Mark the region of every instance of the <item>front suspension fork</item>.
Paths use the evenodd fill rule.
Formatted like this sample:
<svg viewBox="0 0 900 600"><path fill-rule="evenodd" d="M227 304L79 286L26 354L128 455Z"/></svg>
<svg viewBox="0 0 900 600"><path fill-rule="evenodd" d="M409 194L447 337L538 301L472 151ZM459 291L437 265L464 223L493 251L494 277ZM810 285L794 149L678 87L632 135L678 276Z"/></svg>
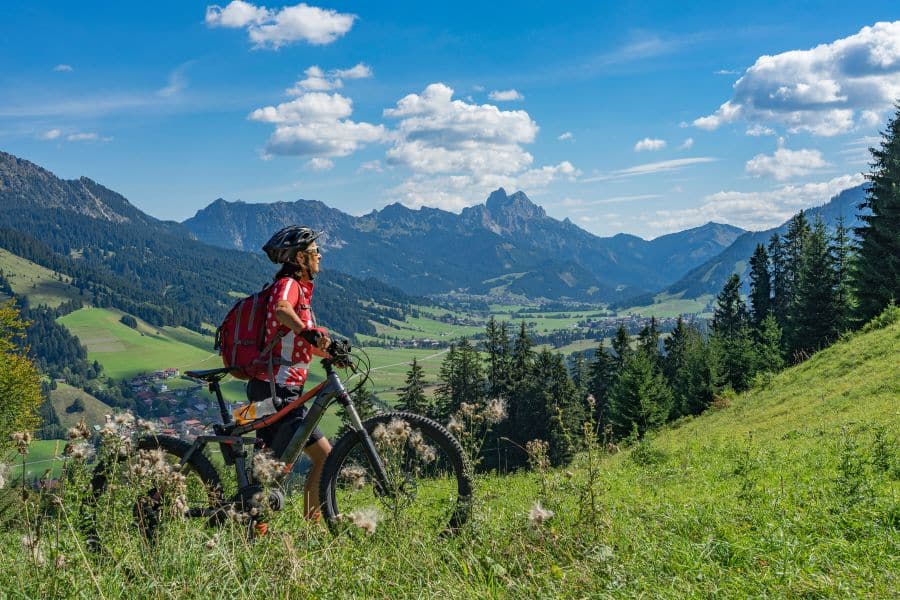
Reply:
<svg viewBox="0 0 900 600"><path fill-rule="evenodd" d="M375 475L376 491L379 495L387 495L391 489L389 480L386 469L383 462L371 437L364 426L348 394L345 392L339 397L339 401L348 415L350 423L362 445L363 449L371 468Z"/></svg>

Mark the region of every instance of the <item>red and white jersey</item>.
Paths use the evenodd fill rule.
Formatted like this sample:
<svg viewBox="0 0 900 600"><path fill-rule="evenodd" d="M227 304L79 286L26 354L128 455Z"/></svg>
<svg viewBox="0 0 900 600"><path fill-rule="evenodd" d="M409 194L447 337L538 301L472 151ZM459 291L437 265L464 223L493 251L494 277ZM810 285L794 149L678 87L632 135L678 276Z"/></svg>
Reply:
<svg viewBox="0 0 900 600"><path fill-rule="evenodd" d="M302 387L306 381L309 365L313 355L313 346L304 338L278 322L275 316L275 307L280 300L289 301L307 330L317 330L311 307L311 299L314 286L313 282L299 281L291 277L284 277L275 282L268 303L265 342L266 346L278 332L286 332L283 338L274 346L273 355L276 359L273 369L276 384L285 387ZM264 371L255 377L269 382L268 371Z"/></svg>

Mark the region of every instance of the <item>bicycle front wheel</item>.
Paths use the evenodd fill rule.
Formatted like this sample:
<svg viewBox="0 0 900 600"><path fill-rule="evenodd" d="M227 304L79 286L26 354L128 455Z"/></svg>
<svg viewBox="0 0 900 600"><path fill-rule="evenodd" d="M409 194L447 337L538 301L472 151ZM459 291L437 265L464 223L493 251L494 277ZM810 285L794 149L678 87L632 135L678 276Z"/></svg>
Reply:
<svg viewBox="0 0 900 600"><path fill-rule="evenodd" d="M454 533L468 520L471 511L472 485L470 469L459 442L443 427L433 420L412 413L388 412L366 420L364 426L372 439L382 462L387 480L383 483L377 477L358 433L352 430L338 440L324 466L320 490L320 501L325 518L333 532L361 528L370 534L381 521L422 534Z"/></svg>

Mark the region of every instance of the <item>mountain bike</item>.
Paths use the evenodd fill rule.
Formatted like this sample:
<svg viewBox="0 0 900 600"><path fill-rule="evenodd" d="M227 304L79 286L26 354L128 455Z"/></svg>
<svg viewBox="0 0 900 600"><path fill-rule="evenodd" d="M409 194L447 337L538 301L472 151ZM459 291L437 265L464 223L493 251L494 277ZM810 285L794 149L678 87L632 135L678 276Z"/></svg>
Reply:
<svg viewBox="0 0 900 600"><path fill-rule="evenodd" d="M274 458L282 464L277 480L282 484L329 405L341 405L347 432L338 439L324 465L319 495L322 517L335 534L353 525L361 514L377 511L383 519L393 519L402 527L437 535L457 532L469 518L473 491L470 466L458 441L443 426L428 418L408 412L392 411L362 421L350 395L368 380L369 366L360 369L347 341L331 343L329 357L322 360L326 378L305 394L288 400L277 412L246 423L237 423L222 395L220 381L230 373L227 368L185 372L187 376L205 382L216 398L222 423L214 425L212 435L199 435L192 442L169 435L143 435L128 453L116 453L100 461L92 474L91 495L95 516L88 529L88 539L94 544L100 544L100 511L124 516L130 511L134 524L147 539L155 538L166 514L207 520L211 525L221 524L230 518L246 524L249 536L261 530L261 514L285 507L285 494L279 485L267 488L251 467L261 450L259 440L250 436L263 427L283 423L274 443ZM208 450L218 445L222 466L233 467L235 477L229 494ZM290 437L279 435L293 430L283 425L305 404L311 404L302 425ZM348 392L337 370L350 370L361 382Z"/></svg>

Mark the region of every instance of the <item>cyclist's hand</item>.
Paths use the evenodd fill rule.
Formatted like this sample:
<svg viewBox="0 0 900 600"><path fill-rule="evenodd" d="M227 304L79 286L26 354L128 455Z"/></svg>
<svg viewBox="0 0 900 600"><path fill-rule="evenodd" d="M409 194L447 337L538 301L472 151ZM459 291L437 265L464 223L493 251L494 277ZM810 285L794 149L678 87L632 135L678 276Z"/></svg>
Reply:
<svg viewBox="0 0 900 600"><path fill-rule="evenodd" d="M329 347L331 344L331 340L327 333L322 333L318 338L316 342L317 347L321 350L327 352Z"/></svg>

